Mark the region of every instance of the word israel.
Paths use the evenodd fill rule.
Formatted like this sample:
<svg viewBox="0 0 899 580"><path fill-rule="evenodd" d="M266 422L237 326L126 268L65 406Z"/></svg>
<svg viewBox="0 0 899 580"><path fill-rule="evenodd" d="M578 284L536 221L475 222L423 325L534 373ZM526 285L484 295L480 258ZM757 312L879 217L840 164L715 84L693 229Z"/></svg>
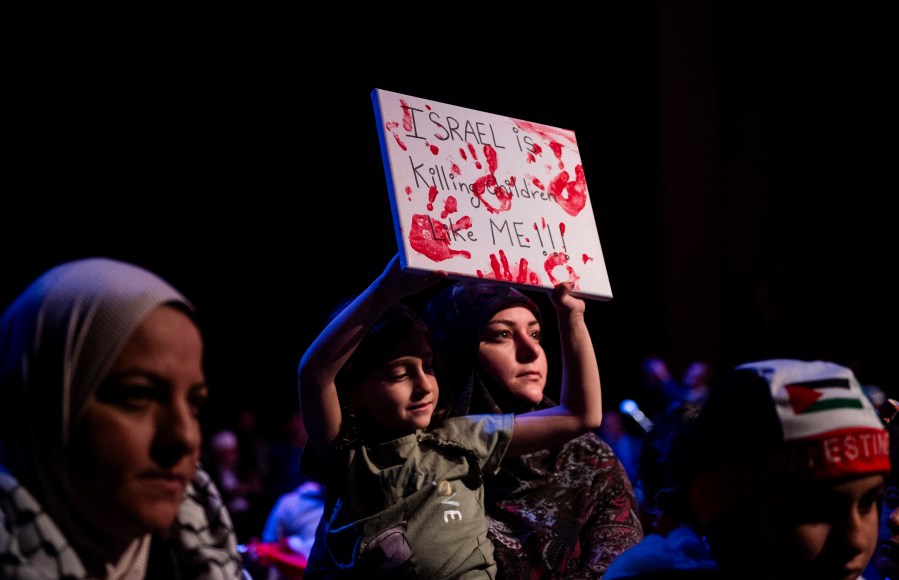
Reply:
<svg viewBox="0 0 899 580"><path fill-rule="evenodd" d="M458 140L467 143L474 142L480 145L491 145L498 149L506 149L505 145L500 144L492 124L479 121L472 122L468 120L462 121L450 116L443 117L435 111L428 112L427 117L433 126L434 132L429 136L420 134L416 114L426 112L422 109L418 109L403 103L401 107L411 120L411 132L404 135L410 138L425 139L433 137L440 141L454 141ZM519 135L519 128L512 128L518 148L522 152L536 153L538 149L534 144L533 139L527 134Z"/></svg>

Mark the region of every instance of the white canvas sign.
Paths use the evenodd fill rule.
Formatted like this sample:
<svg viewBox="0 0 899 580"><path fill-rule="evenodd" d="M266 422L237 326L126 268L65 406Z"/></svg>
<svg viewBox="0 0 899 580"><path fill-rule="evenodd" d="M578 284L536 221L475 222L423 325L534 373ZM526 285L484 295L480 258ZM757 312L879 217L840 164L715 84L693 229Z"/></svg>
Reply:
<svg viewBox="0 0 899 580"><path fill-rule="evenodd" d="M452 277L486 278L514 285L549 290L562 281L573 281L577 296L609 301L612 294L577 142L572 131L478 111L375 88L372 95L402 267L423 272L443 269Z"/></svg>

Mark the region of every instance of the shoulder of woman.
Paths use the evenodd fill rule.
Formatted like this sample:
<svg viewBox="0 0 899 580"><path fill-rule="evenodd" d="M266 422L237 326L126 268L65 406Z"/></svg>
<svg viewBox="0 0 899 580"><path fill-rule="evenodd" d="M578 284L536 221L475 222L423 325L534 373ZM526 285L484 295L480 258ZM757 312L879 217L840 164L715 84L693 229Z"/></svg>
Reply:
<svg viewBox="0 0 899 580"><path fill-rule="evenodd" d="M202 469L198 469L179 510L178 516L172 530L173 540L182 546L191 548L185 552L193 560L179 565L197 569L206 569L209 573L202 578L219 580L243 578L243 570L240 556L237 550L236 534L230 516L218 490L208 474Z"/></svg>
<svg viewBox="0 0 899 580"><path fill-rule="evenodd" d="M10 473L0 469L0 558L4 563L0 565L0 576L14 578L63 576L77 578L83 578L86 573L80 560L55 523L50 519L34 496ZM34 537L43 539L39 546L26 554L18 551L20 546L33 544Z"/></svg>

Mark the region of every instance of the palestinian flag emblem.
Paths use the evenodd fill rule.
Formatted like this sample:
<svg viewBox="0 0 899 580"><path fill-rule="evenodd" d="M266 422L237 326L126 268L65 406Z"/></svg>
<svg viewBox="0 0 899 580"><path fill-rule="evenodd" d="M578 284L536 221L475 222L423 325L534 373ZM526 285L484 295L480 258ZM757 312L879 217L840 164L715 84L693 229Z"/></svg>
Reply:
<svg viewBox="0 0 899 580"><path fill-rule="evenodd" d="M790 404L794 413L798 415L838 409L863 409L863 404L856 394L851 391L849 378L832 378L791 383L784 386L789 398Z"/></svg>

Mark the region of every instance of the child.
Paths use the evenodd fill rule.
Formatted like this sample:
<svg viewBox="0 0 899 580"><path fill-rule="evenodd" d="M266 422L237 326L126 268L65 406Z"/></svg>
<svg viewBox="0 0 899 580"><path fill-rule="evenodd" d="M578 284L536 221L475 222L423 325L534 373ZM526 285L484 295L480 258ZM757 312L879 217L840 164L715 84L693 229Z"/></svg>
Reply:
<svg viewBox="0 0 899 580"><path fill-rule="evenodd" d="M878 506L884 491L885 475L890 472L889 437L871 403L851 369L832 362L773 359L741 364L713 389L686 435L684 459L689 503L719 571L715 578L791 579L858 578L872 556L877 542Z"/></svg>
<svg viewBox="0 0 899 580"><path fill-rule="evenodd" d="M429 331L417 314L399 301L440 281L445 274L414 275L403 273L396 255L379 277L329 323L303 356L299 368L299 392L312 455L304 454L304 470L317 458L325 467L326 506L305 574L305 579L343 577L495 578L496 568L485 517L482 474L496 471L504 455L519 455L562 443L599 426L601 419L601 389L595 355L584 324L579 324L565 346L566 368L560 406L519 415L481 415L449 418L451 393L438 388ZM570 295L571 286L565 282L553 291L553 305L568 317L583 319L584 301Z"/></svg>

